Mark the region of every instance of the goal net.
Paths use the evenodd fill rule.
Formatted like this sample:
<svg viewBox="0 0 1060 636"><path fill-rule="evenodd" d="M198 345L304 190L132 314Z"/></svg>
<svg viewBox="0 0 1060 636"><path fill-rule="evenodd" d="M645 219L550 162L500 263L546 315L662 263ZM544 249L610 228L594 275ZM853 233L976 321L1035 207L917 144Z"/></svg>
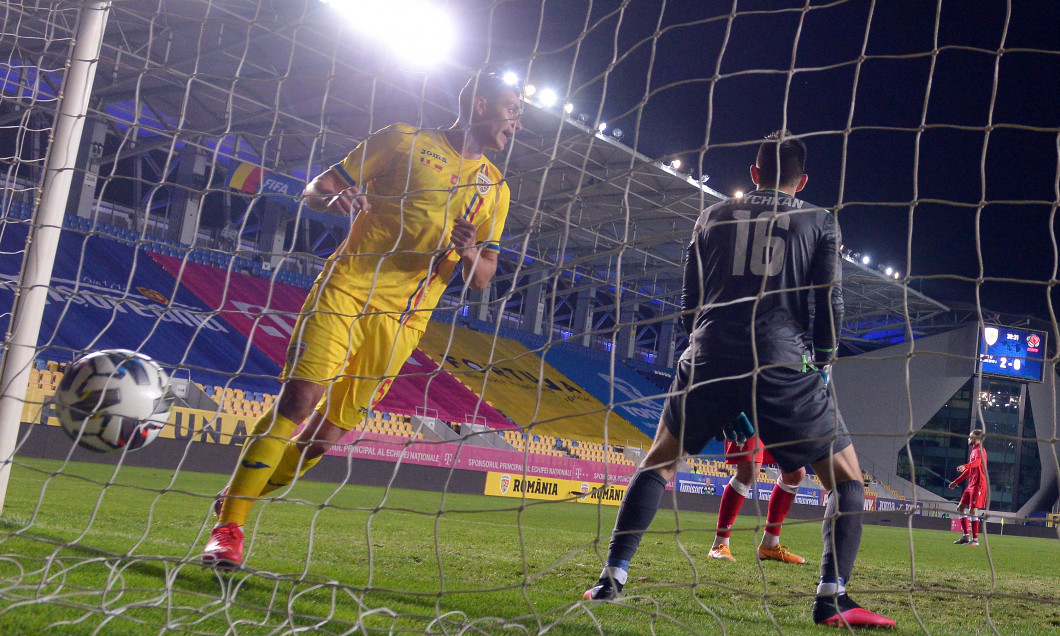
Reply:
<svg viewBox="0 0 1060 636"><path fill-rule="evenodd" d="M689 343L681 323L685 249L703 209L756 189L748 170L765 135L783 129L807 145L805 200L832 212L843 231L840 268L846 311L830 390L851 432L865 486L864 534L849 591L906 629L1029 633L1056 622L1058 572L1032 563L1057 563L1058 494L1054 221L1060 180L1054 107L1038 93L1060 64L1050 21L1019 3L693 2L512 0L499 2L169 0L78 2L9 2L0 12L0 322L5 327L0 403L0 629L6 633L539 633L809 633L828 493L812 470L796 488L780 542L807 559L803 567L758 557L779 467L768 463L753 475L728 542L735 562L711 559L723 493L736 471L718 440L682 460L634 560L621 600L606 604L581 598L604 567L618 507L654 436L677 362ZM512 194L492 281L477 291L456 275L445 287L413 354L390 375L369 378L384 388L316 467L256 500L246 523L243 565L231 572L200 567L217 495L229 482L258 420L273 413L303 303L350 236L351 219L308 206L305 185L393 123L428 132L456 122L461 86L504 77L523 99L519 130L502 151L486 151ZM130 349L154 358L169 375L175 406L158 439L139 451L95 453L74 443L59 424L54 397L72 361L103 349ZM968 432L984 429L989 499L977 516L963 521L951 483L968 460ZM415 171L459 177L444 155L423 151L379 178L406 184L400 198L419 195ZM975 528L980 550L952 543Z"/></svg>

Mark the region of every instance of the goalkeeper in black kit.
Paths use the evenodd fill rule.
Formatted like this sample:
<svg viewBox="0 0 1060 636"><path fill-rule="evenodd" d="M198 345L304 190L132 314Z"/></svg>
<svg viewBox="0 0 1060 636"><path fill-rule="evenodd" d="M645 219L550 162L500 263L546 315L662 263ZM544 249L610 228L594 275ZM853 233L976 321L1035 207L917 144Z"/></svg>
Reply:
<svg viewBox="0 0 1060 636"><path fill-rule="evenodd" d="M792 472L810 464L829 493L823 527L823 556L813 609L813 622L834 627L895 627L895 620L863 609L848 597L846 589L860 544L864 491L861 471L849 434L827 385L843 315L839 252L840 232L834 215L794 197L805 185L806 144L785 132L776 132L761 144L751 176L758 189L746 196L721 202L705 210L697 221L684 265L683 310L690 345L680 358L654 443L628 487L611 538L607 561L598 582L583 595L587 600L617 599L627 579L629 564L656 512L667 482L675 477L677 463L685 453L696 454L744 411L756 425L757 433L783 471ZM811 325L811 289L815 298Z"/></svg>

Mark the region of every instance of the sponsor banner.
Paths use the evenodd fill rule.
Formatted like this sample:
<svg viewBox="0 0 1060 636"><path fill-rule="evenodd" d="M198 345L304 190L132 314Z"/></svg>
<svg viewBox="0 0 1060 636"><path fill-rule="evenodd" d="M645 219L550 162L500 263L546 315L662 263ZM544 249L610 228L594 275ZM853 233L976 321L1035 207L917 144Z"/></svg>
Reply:
<svg viewBox="0 0 1060 636"><path fill-rule="evenodd" d="M951 518L951 522L950 527L951 531L959 532L963 534L964 531L962 527L960 517L954 517L956 518Z"/></svg>
<svg viewBox="0 0 1060 636"><path fill-rule="evenodd" d="M680 492L694 494L715 495L720 496L728 480L717 476L710 476L692 473L678 473L675 488Z"/></svg>
<svg viewBox="0 0 1060 636"><path fill-rule="evenodd" d="M594 442L623 445L630 443L645 447L651 444L650 438L571 379L544 362L526 347L516 341L477 332L466 328L431 322L418 348L474 392L481 392L483 398L532 434L559 436Z"/></svg>
<svg viewBox="0 0 1060 636"><path fill-rule="evenodd" d="M304 181L295 178L265 170L260 167L250 163L243 162L234 169L229 180L229 187L250 194L260 194L291 206L297 206L297 198L305 187Z"/></svg>
<svg viewBox="0 0 1060 636"><path fill-rule="evenodd" d="M873 494L866 493L862 508L866 511L872 511L876 509L876 504L877 496Z"/></svg>
<svg viewBox="0 0 1060 636"><path fill-rule="evenodd" d="M327 454L387 461L400 461L413 464L490 472L506 472L534 477L606 483L626 484L636 470L636 466L618 465L570 458L528 454L518 451L472 446L455 442L449 443L422 441L411 441L406 438L356 431L350 431Z"/></svg>
<svg viewBox="0 0 1060 636"><path fill-rule="evenodd" d="M506 473L488 472L484 493L485 495L553 501L566 501L580 503L601 504L619 506L626 489L624 485L605 485L601 483L563 479L528 477L520 473Z"/></svg>
<svg viewBox="0 0 1060 636"><path fill-rule="evenodd" d="M167 424L159 433L160 438L218 444L233 446L243 446L249 429L253 427L256 418L181 407L174 407ZM45 392L38 388L32 388L27 391L27 398L23 408L22 421L51 426L61 426L55 412L52 391Z"/></svg>
<svg viewBox="0 0 1060 636"><path fill-rule="evenodd" d="M822 505L822 499L823 491L819 489L800 487L795 497L795 503L806 505L812 505L817 506Z"/></svg>
<svg viewBox="0 0 1060 636"><path fill-rule="evenodd" d="M494 496L556 501L569 500L576 496L570 492L570 480L524 476L520 473L502 473L488 472L484 494Z"/></svg>
<svg viewBox="0 0 1060 636"><path fill-rule="evenodd" d="M721 495L730 478L682 472L677 475L675 488L680 492L721 496ZM821 505L823 490L800 487L795 497L795 503L817 506ZM749 494L753 493L761 500L768 500L774 486L774 482L757 482L753 490Z"/></svg>
<svg viewBox="0 0 1060 636"><path fill-rule="evenodd" d="M918 515L922 515L922 502L915 502L912 500L877 497L875 501L875 511L888 512L894 511L909 512Z"/></svg>

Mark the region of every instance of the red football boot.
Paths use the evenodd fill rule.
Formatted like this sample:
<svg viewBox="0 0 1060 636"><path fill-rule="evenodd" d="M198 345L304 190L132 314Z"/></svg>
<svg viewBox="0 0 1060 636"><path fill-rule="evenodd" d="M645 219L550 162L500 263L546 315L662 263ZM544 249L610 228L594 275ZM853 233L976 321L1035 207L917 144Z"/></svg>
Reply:
<svg viewBox="0 0 1060 636"><path fill-rule="evenodd" d="M221 569L234 569L242 565L244 534L240 526L234 522L213 528L208 542L202 555L202 566L207 567L215 567Z"/></svg>
<svg viewBox="0 0 1060 636"><path fill-rule="evenodd" d="M846 593L835 596L817 596L813 605L813 619L816 624L833 627L870 628L892 629L896 627L896 620L866 610L850 599Z"/></svg>

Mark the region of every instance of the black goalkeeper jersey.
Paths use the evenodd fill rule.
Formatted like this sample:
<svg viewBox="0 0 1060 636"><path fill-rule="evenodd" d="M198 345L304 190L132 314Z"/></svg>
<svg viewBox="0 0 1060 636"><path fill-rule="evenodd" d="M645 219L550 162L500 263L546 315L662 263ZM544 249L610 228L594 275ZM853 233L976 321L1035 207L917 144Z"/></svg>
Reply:
<svg viewBox="0 0 1060 636"><path fill-rule="evenodd" d="M776 190L758 190L744 196L717 203L700 214L686 256L682 299L684 323L691 344L685 355L700 358L726 357L747 359L757 354L759 364L789 364L797 345L808 343L813 313L812 338L818 361L827 361L834 353L844 310L841 287L839 253L840 231L832 213Z"/></svg>

